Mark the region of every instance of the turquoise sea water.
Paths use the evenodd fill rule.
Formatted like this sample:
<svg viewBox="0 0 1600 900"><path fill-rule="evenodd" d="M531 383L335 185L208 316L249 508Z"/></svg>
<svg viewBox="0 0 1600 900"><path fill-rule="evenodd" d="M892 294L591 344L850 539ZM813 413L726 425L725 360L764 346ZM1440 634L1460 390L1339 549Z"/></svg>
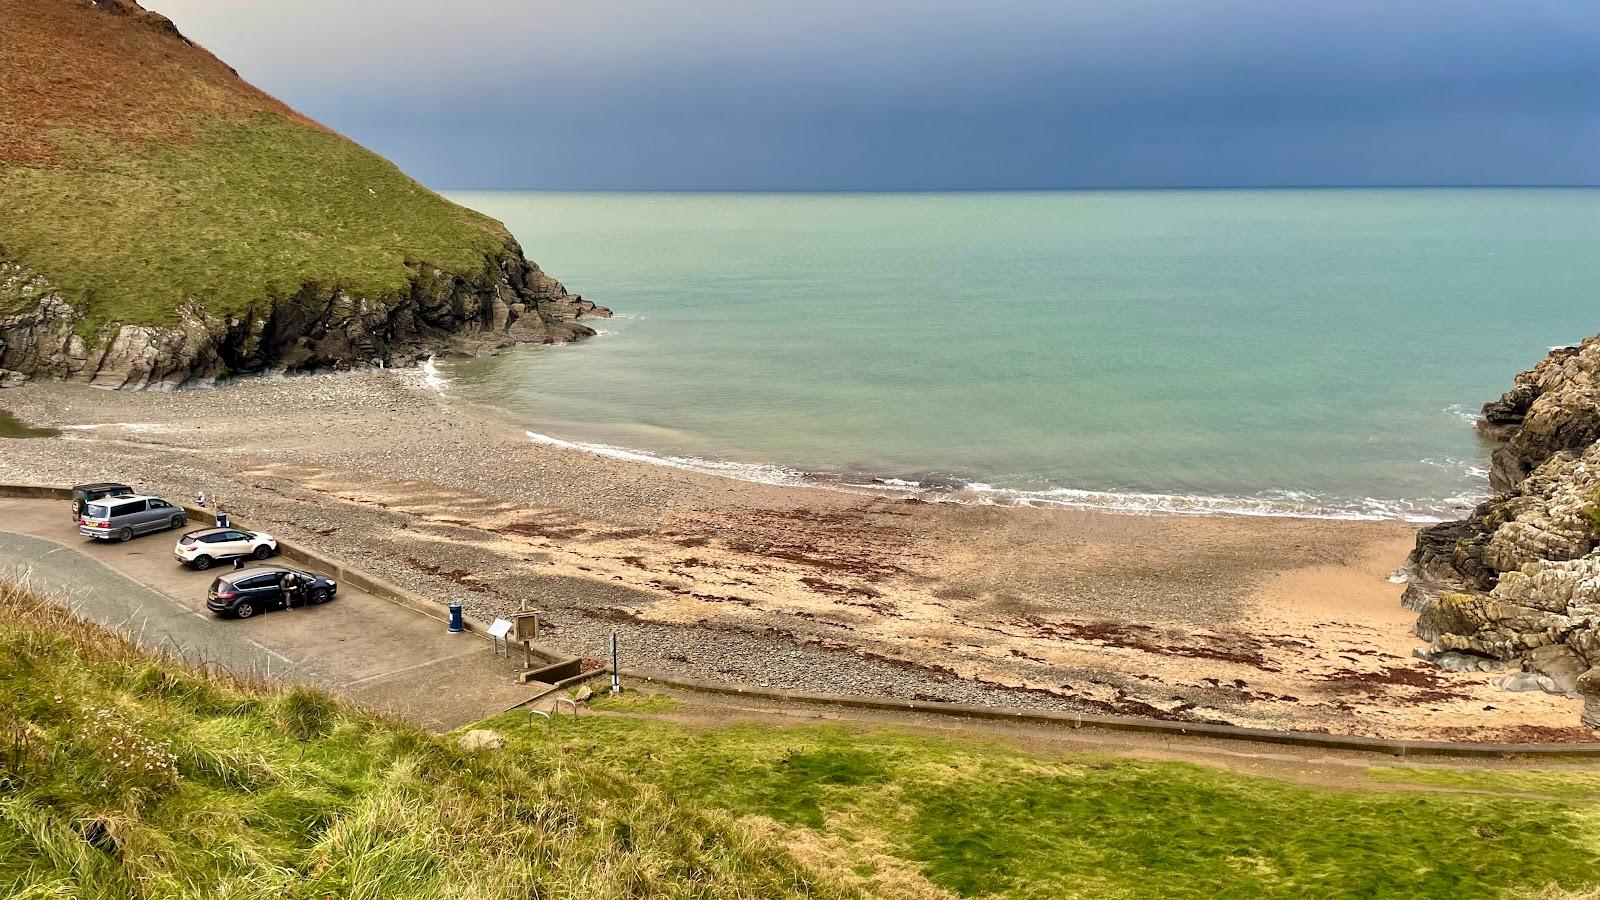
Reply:
<svg viewBox="0 0 1600 900"><path fill-rule="evenodd" d="M443 368L453 386L512 410L537 435L768 480L965 483L953 499L1181 510L1419 518L1450 517L1485 491L1486 446L1471 431L1470 416L1549 349L1600 330L1600 190L1424 189L876 194L453 193L452 198L506 221L532 258L573 289L619 313L582 345L524 348Z"/></svg>

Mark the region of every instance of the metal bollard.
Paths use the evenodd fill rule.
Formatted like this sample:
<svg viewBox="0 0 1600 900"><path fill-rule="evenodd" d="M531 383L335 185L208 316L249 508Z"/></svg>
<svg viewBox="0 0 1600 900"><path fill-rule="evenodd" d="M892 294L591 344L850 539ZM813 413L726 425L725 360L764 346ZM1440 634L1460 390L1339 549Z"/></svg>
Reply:
<svg viewBox="0 0 1600 900"><path fill-rule="evenodd" d="M613 627L610 638L611 646L611 682L610 693L617 694L622 691L619 674L619 660L618 637L617 629Z"/></svg>
<svg viewBox="0 0 1600 900"><path fill-rule="evenodd" d="M462 606L460 600L454 600L449 603L449 633L460 633L464 630Z"/></svg>

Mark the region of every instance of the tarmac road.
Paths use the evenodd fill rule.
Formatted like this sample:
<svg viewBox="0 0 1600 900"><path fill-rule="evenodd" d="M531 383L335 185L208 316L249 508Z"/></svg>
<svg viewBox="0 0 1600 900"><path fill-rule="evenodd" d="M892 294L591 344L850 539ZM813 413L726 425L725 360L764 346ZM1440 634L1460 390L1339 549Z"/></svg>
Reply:
<svg viewBox="0 0 1600 900"><path fill-rule="evenodd" d="M0 573L56 596L84 617L117 630L153 649L162 647L191 663L215 663L239 673L317 684L433 731L444 731L505 711L541 694L545 687L516 683L514 663L494 656L488 641L469 633L450 635L441 623L341 583L336 600L312 607L267 612L247 620L221 619L205 609L206 588L223 567L200 573L177 564L171 552L179 532L159 532L124 543L103 543L79 536L65 501L0 499Z"/></svg>

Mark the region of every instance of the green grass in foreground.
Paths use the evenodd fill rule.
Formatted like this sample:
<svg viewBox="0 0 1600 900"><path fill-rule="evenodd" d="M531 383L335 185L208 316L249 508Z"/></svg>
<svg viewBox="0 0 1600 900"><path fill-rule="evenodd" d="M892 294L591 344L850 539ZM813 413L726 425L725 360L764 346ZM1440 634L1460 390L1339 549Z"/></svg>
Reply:
<svg viewBox="0 0 1600 900"><path fill-rule="evenodd" d="M510 715L499 722L522 754L585 753L664 791L739 815L767 816L791 829L792 840L842 862L869 887L904 883L907 871L951 894L970 897L1470 897L1539 894L1554 896L1600 884L1600 831L1588 790L1579 802L1381 789L1326 789L1176 763L1040 756L1005 747L885 731L857 732L838 727L774 727L743 725L705 729L624 716L599 716L526 727ZM1558 789L1567 773L1476 773L1474 788L1523 792L1528 779Z"/></svg>
<svg viewBox="0 0 1600 900"><path fill-rule="evenodd" d="M189 139L114 143L87 133L61 130L55 138L67 162L49 166L0 165L0 253L42 274L86 312L91 328L110 321L143 324L171 324L183 299L196 298L216 314L242 314L253 302L290 297L308 283L372 298L390 298L407 287L413 260L465 275L482 271L486 257L499 255L507 234L497 222L447 201L408 178L391 163L341 137L273 114L195 120ZM28 305L24 297L0 297L0 314Z"/></svg>
<svg viewBox="0 0 1600 900"><path fill-rule="evenodd" d="M768 831L685 802L584 759L460 751L451 741L380 719L305 688L282 691L210 678L152 659L16 589L0 586L0 897L27 898L409 898L836 897L853 896L831 877L802 867Z"/></svg>

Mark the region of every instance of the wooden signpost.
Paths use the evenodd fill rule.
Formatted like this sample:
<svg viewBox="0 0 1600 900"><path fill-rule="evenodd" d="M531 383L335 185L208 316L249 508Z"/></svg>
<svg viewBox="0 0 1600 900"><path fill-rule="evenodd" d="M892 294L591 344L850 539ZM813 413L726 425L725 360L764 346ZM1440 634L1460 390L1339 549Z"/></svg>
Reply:
<svg viewBox="0 0 1600 900"><path fill-rule="evenodd" d="M525 668L531 669L531 645L538 640L538 611L527 611L524 601L524 611L513 614L512 619L512 639L521 643L525 651Z"/></svg>

